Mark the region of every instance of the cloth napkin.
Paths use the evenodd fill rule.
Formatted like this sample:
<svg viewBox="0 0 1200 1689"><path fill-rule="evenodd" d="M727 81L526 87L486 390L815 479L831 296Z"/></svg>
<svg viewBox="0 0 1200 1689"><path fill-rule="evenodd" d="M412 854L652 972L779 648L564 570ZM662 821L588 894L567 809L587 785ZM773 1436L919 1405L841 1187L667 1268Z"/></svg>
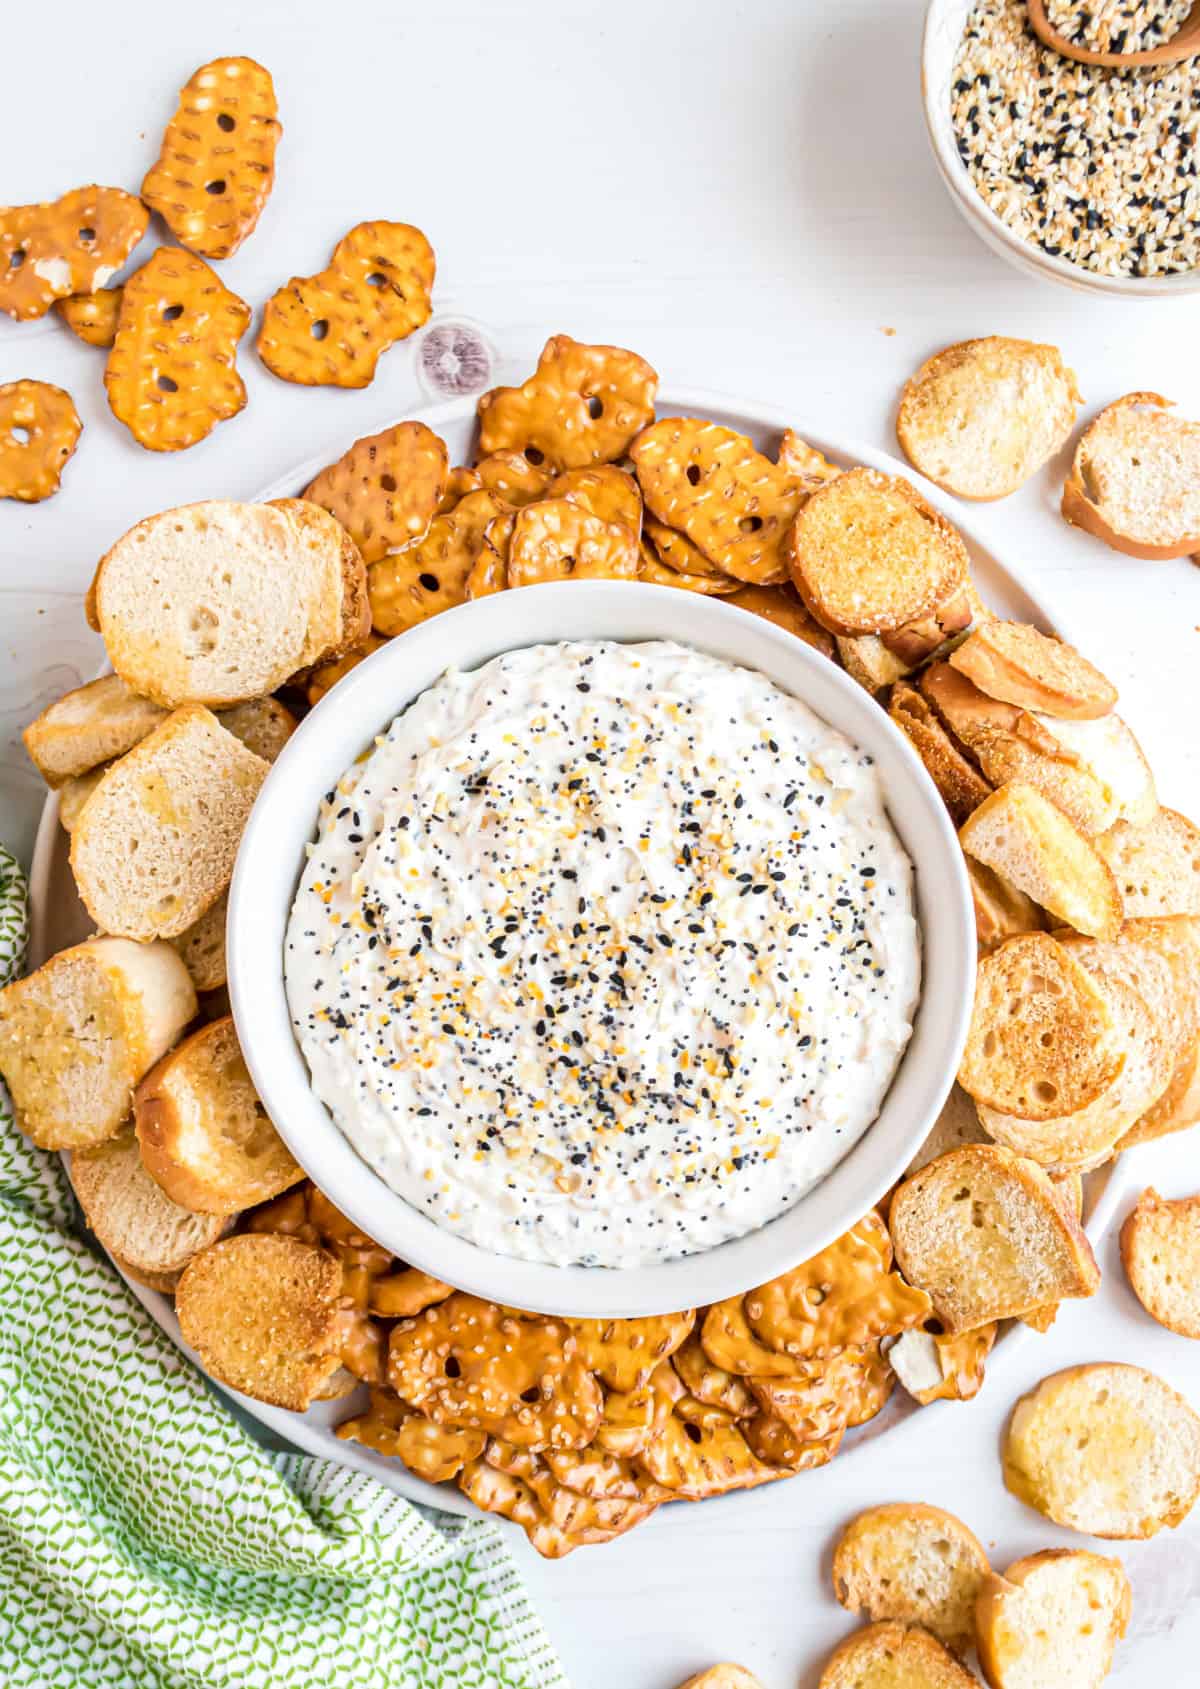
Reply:
<svg viewBox="0 0 1200 1689"><path fill-rule="evenodd" d="M15 1127L10 1100L0 1085L0 1682L8 1689L364 1689L565 1689L566 1680L495 1525L416 1508L372 1479L322 1459L270 1452L257 1442L154 1323L106 1260L90 1248L61 1161L30 1146ZM17 862L0 846L0 985L21 971L27 934L25 880Z"/></svg>

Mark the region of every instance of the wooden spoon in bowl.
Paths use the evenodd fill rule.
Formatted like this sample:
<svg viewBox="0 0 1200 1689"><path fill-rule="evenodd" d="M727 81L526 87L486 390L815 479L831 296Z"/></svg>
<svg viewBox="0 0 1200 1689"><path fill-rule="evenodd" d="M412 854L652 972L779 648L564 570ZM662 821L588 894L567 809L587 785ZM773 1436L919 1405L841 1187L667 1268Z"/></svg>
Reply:
<svg viewBox="0 0 1200 1689"><path fill-rule="evenodd" d="M1200 53L1200 0L1196 0L1189 14L1171 39L1146 50L1125 53L1094 51L1060 34L1050 23L1046 13L1045 0L1027 0L1029 22L1032 29L1042 43L1063 56L1081 63L1107 68L1135 68L1171 64Z"/></svg>

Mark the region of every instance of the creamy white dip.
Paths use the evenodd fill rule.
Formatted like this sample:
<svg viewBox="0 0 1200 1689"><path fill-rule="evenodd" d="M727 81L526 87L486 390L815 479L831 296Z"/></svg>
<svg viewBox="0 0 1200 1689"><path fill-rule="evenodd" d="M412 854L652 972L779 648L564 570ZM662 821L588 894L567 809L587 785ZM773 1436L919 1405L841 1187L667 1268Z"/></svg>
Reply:
<svg viewBox="0 0 1200 1689"><path fill-rule="evenodd" d="M328 795L286 932L285 975L291 1015L316 1091L358 1152L399 1194L442 1226L493 1251L545 1262L620 1267L675 1258L750 1232L784 1211L837 1163L874 1120L910 1034L921 969L910 864L888 820L871 758L762 676L673 644L573 643L514 651L471 673L449 672L410 706Z"/></svg>

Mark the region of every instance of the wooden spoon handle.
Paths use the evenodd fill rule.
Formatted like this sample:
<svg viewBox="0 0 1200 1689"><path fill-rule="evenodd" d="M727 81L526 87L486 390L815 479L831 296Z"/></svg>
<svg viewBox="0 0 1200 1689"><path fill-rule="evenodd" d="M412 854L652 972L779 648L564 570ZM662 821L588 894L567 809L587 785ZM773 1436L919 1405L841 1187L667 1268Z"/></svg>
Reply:
<svg viewBox="0 0 1200 1689"><path fill-rule="evenodd" d="M1200 0L1196 0L1191 12L1171 39L1149 49L1127 53L1093 51L1060 34L1050 23L1045 10L1045 0L1026 0L1030 26L1043 44L1062 55L1077 62L1105 68L1135 68L1171 64L1200 53Z"/></svg>

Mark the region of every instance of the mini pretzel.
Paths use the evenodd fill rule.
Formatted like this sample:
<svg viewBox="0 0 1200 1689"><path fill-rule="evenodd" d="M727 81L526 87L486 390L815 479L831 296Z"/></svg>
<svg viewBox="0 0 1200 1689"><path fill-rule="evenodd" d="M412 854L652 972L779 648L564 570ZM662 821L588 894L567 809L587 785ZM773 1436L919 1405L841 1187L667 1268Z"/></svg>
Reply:
<svg viewBox="0 0 1200 1689"><path fill-rule="evenodd" d="M612 465L605 464L594 467L568 470L554 477L543 496L547 499L566 498L602 520L613 523L621 523L630 528L636 536L640 535L643 515L642 499L636 483L626 472Z"/></svg>
<svg viewBox="0 0 1200 1689"><path fill-rule="evenodd" d="M472 1426L524 1448L579 1448L591 1442L601 1421L602 1391L580 1357L573 1333L563 1322L529 1316L517 1320L496 1305L459 1292L392 1329L386 1376L395 1393L438 1423Z"/></svg>
<svg viewBox="0 0 1200 1689"><path fill-rule="evenodd" d="M700 1327L700 1339L706 1354L718 1366L731 1373L745 1377L786 1379L798 1376L798 1364L791 1356L776 1353L758 1341L746 1320L742 1297L737 1296L711 1305Z"/></svg>
<svg viewBox="0 0 1200 1689"><path fill-rule="evenodd" d="M681 1314L625 1319L569 1319L564 1322L575 1332L583 1362L611 1389L618 1392L628 1392L648 1381L659 1363L674 1354L692 1330L696 1314L690 1310Z"/></svg>
<svg viewBox="0 0 1200 1689"><path fill-rule="evenodd" d="M580 1451L547 1451L541 1458L558 1483L586 1497L634 1500L644 1499L652 1488L649 1482L629 1460L606 1452L594 1446Z"/></svg>
<svg viewBox="0 0 1200 1689"><path fill-rule="evenodd" d="M730 591L742 584L733 580L684 535L647 515L644 524L644 529L660 562L678 574L708 577L721 582L730 581Z"/></svg>
<svg viewBox="0 0 1200 1689"><path fill-rule="evenodd" d="M92 186L75 189L55 201L0 209L0 310L21 321L43 317L57 298L89 293L106 285L145 234L150 214L140 200L120 189Z"/></svg>
<svg viewBox="0 0 1200 1689"><path fill-rule="evenodd" d="M756 1456L738 1427L724 1424L702 1427L688 1424L673 1414L637 1458L639 1464L655 1482L684 1499L698 1500L766 1482L780 1474Z"/></svg>
<svg viewBox="0 0 1200 1689"><path fill-rule="evenodd" d="M716 573L706 574L683 573L663 565L644 534L640 542L639 579L657 585L692 591L709 596L728 596L737 592L743 584L733 578Z"/></svg>
<svg viewBox="0 0 1200 1689"><path fill-rule="evenodd" d="M488 523L478 554L468 576L465 588L465 599L471 600L506 590L508 586L508 559L516 516L516 510L503 512Z"/></svg>
<svg viewBox="0 0 1200 1689"><path fill-rule="evenodd" d="M161 216L179 242L207 259L224 259L234 254L256 225L274 182L274 156L281 132L273 83L269 72L251 58L235 57L215 60L200 67L180 92L179 105L165 132L159 158L145 176L140 194L146 205Z"/></svg>
<svg viewBox="0 0 1200 1689"><path fill-rule="evenodd" d="M622 1526L605 1529L594 1525L573 1534L554 1524L528 1483L488 1464L487 1460L476 1460L466 1465L459 1479L460 1489L481 1509L508 1518L522 1527L535 1551L547 1558L563 1557L584 1544L609 1541L645 1518L652 1509L631 1508L631 1514Z"/></svg>
<svg viewBox="0 0 1200 1689"><path fill-rule="evenodd" d="M468 577L480 550L488 524L504 510L494 495L482 488L465 496L452 512L434 518L425 536L413 545L370 566L368 580L373 624L379 633L394 635L464 601Z"/></svg>
<svg viewBox="0 0 1200 1689"><path fill-rule="evenodd" d="M446 486L435 515L447 514L454 509L469 492L479 490L483 484L477 470L464 466L455 466L449 470Z"/></svg>
<svg viewBox="0 0 1200 1689"><path fill-rule="evenodd" d="M649 1440L659 1417L665 1418L670 1410L670 1400L660 1409L661 1398L648 1382L629 1392L605 1392L602 1415L595 1437L595 1448L621 1458L631 1458L642 1451Z"/></svg>
<svg viewBox="0 0 1200 1689"><path fill-rule="evenodd" d="M31 503L45 500L58 490L63 468L75 450L83 426L70 396L63 389L45 382L23 379L0 386L0 497Z"/></svg>
<svg viewBox="0 0 1200 1689"><path fill-rule="evenodd" d="M652 1484L641 1484L631 1496L615 1495L590 1496L557 1480L547 1460L541 1455L514 1447L491 1437L487 1443L484 1458L490 1466L522 1481L535 1496L549 1520L560 1529L585 1541L608 1540L649 1516L658 1500L665 1499L665 1493Z"/></svg>
<svg viewBox="0 0 1200 1689"><path fill-rule="evenodd" d="M466 1464L482 1456L487 1440L483 1432L461 1427L437 1425L420 1415L414 1413L389 1390L371 1388L369 1408L365 1413L344 1422L336 1428L336 1435L343 1440L354 1440L386 1456L399 1458L410 1471L432 1483L446 1482L456 1477Z"/></svg>
<svg viewBox="0 0 1200 1689"><path fill-rule="evenodd" d="M887 1228L874 1210L819 1255L747 1294L744 1300L747 1322L760 1339L778 1352L806 1357L896 1334L929 1318L931 1306L928 1296L888 1270L892 1257Z"/></svg>
<svg viewBox="0 0 1200 1689"><path fill-rule="evenodd" d="M767 1413L747 1423L743 1428L747 1444L753 1454L768 1466L791 1473L818 1468L832 1460L838 1451L844 1432L844 1426L839 1426L823 1437L806 1437L785 1421Z"/></svg>
<svg viewBox="0 0 1200 1689"><path fill-rule="evenodd" d="M748 1418L758 1410L755 1398L741 1377L715 1364L707 1354L697 1334L693 1331L672 1357L673 1368L690 1395L698 1401L722 1408L737 1419Z"/></svg>
<svg viewBox="0 0 1200 1689"><path fill-rule="evenodd" d="M379 356L398 340L408 337L428 319L436 264L433 250L420 230L399 222L365 222L354 227L336 245L328 268L312 277L294 277L266 303L257 346L262 361L280 378L300 384L362 388L373 380Z"/></svg>
<svg viewBox="0 0 1200 1689"><path fill-rule="evenodd" d="M780 468L800 481L808 491L814 491L843 472L792 430L788 429L783 434L777 456L777 462Z"/></svg>
<svg viewBox="0 0 1200 1689"><path fill-rule="evenodd" d="M100 288L89 294L75 294L56 300L54 308L77 337L85 343L100 348L111 348L115 336L123 293L123 287Z"/></svg>
<svg viewBox="0 0 1200 1689"><path fill-rule="evenodd" d="M547 496L551 475L545 467L532 464L520 451L498 450L480 459L473 470L464 472L476 476L478 484L512 507L519 508Z"/></svg>
<svg viewBox="0 0 1200 1689"><path fill-rule="evenodd" d="M509 586L516 588L545 582L573 579L636 579L640 560L636 535L624 525L604 521L567 499L553 499L527 506L517 516L507 561Z"/></svg>
<svg viewBox="0 0 1200 1689"><path fill-rule="evenodd" d="M790 525L806 496L801 483L755 450L749 438L704 419L668 418L646 429L629 448L646 505L657 521L683 533L718 570L752 584L770 584L787 579L787 560L782 546Z"/></svg>
<svg viewBox="0 0 1200 1689"><path fill-rule="evenodd" d="M651 366L636 354L611 346L580 344L564 334L547 340L534 374L520 388L500 387L482 395L478 405L481 451L486 454L508 447L523 452L533 465L546 464L553 472L617 460L624 456L633 438L652 420L658 376Z"/></svg>
<svg viewBox="0 0 1200 1689"><path fill-rule="evenodd" d="M315 477L302 496L328 509L350 534L368 565L423 538L443 498L448 474L448 455L444 442L421 422L409 421L356 441L342 457Z"/></svg>
<svg viewBox="0 0 1200 1689"><path fill-rule="evenodd" d="M368 635L364 644L331 662L319 665L310 671L305 688L306 697L310 706L317 704L333 687L341 679L368 656L388 642L386 638L373 634Z"/></svg>
<svg viewBox="0 0 1200 1689"><path fill-rule="evenodd" d="M207 436L218 423L235 415L246 405L245 387L236 369L235 348L250 322L250 307L226 287L203 260L176 247L161 247L125 284L115 340L106 365L105 382L111 409L145 448L156 451L184 450Z"/></svg>
<svg viewBox="0 0 1200 1689"><path fill-rule="evenodd" d="M449 1297L453 1292L453 1287L417 1269L409 1267L374 1279L370 1288L369 1308L372 1313L383 1318L412 1318Z"/></svg>

